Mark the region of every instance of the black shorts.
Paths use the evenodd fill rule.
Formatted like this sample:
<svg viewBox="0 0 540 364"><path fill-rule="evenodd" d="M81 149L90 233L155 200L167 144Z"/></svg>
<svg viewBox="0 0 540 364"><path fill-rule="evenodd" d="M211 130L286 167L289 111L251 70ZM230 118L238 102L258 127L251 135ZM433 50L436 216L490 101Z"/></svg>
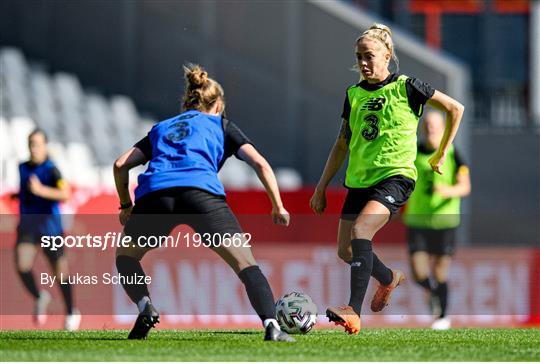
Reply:
<svg viewBox="0 0 540 364"><path fill-rule="evenodd" d="M34 228L30 229L21 227L21 225L18 225L17 230L16 245L24 243L28 243L41 246L41 240L42 236L54 236L57 234L48 234L41 232ZM41 247L48 260L53 263L57 261L61 257L64 255L64 247L62 246L53 251L50 247Z"/></svg>
<svg viewBox="0 0 540 364"><path fill-rule="evenodd" d="M391 214L396 214L399 210L407 201L414 189L416 183L412 179L399 175L387 178L373 186L366 188L349 188L341 213L341 219L351 221L355 220L369 200L373 200L377 201L387 207Z"/></svg>
<svg viewBox="0 0 540 364"><path fill-rule="evenodd" d="M409 255L418 252L426 252L431 255L441 256L446 255L452 256L455 252L456 240L456 234L457 228L439 229L409 228L407 230Z"/></svg>
<svg viewBox="0 0 540 364"><path fill-rule="evenodd" d="M196 188L175 187L152 192L145 195L136 201L130 217L125 225L124 234L132 237L134 241L140 236L167 236L177 226L183 224L189 225L198 234L218 234L222 235L228 233L232 235L243 232L236 218L230 209L224 197L215 195Z"/></svg>

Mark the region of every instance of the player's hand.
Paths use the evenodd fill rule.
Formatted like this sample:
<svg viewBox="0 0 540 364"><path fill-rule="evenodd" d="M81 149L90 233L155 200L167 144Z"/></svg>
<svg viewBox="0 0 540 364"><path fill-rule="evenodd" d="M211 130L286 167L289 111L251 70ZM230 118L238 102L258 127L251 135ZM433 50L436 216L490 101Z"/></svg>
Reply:
<svg viewBox="0 0 540 364"><path fill-rule="evenodd" d="M433 186L433 192L439 195L444 198L448 198L453 197L453 193L452 186L440 184L438 184Z"/></svg>
<svg viewBox="0 0 540 364"><path fill-rule="evenodd" d="M128 220L131 214L133 207L133 206L126 208L121 210L119 214L119 219L121 224L124 225Z"/></svg>
<svg viewBox="0 0 540 364"><path fill-rule="evenodd" d="M28 187L31 193L37 196L41 196L41 192L43 189L43 185L37 176L33 174L29 178L28 183Z"/></svg>
<svg viewBox="0 0 540 364"><path fill-rule="evenodd" d="M274 207L272 210L272 219L274 224L279 225L288 226L290 222L290 215L287 210L283 207Z"/></svg>
<svg viewBox="0 0 540 364"><path fill-rule="evenodd" d="M326 201L326 190L317 188L316 189L310 201L310 206L313 211L317 214L319 214L319 215L323 213L326 207L327 202Z"/></svg>
<svg viewBox="0 0 540 364"><path fill-rule="evenodd" d="M437 152L428 160L428 161L433 171L437 173L442 175L441 168L444 163L445 159L445 155L441 153Z"/></svg>

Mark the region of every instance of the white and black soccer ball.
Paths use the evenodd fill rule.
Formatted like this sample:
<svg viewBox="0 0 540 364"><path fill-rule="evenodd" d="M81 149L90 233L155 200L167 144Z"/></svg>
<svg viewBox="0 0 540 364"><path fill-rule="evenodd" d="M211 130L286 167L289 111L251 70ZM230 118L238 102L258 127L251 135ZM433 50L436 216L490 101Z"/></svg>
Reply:
<svg viewBox="0 0 540 364"><path fill-rule="evenodd" d="M309 295L298 292L292 292L281 297L276 304L276 312L277 320L282 330L290 334L307 333L311 330L316 323L317 319L317 307Z"/></svg>

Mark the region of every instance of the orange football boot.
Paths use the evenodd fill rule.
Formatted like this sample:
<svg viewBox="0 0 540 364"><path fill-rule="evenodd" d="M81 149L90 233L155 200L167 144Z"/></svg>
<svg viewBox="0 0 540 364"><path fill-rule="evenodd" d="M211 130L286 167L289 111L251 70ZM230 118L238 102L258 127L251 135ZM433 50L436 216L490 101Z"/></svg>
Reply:
<svg viewBox="0 0 540 364"><path fill-rule="evenodd" d="M405 276L403 272L399 270L392 270L392 274L393 278L391 283L387 285L379 285L375 293L371 302L371 310L374 312L378 312L380 311L389 304L392 292L396 288L405 281Z"/></svg>
<svg viewBox="0 0 540 364"><path fill-rule="evenodd" d="M361 320L359 315L355 312L351 306L342 306L338 307L331 307L326 310L326 315L330 321L345 328L346 332L350 334L358 334L361 328Z"/></svg>

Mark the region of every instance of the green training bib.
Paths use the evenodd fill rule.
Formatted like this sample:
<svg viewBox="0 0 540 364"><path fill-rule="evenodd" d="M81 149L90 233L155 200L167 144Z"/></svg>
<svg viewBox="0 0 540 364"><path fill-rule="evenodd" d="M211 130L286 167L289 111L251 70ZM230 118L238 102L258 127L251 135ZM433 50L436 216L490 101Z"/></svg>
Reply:
<svg viewBox="0 0 540 364"><path fill-rule="evenodd" d="M442 175L435 173L431 168L428 161L434 153L418 153L415 163L418 171L418 178L415 189L408 201L404 216L404 222L407 226L416 228L439 229L454 228L460 224L460 197L449 198L445 198L433 192L434 185L440 184L449 185L453 185L456 183L457 165L454 154L455 152L453 145L449 148L445 162L441 168Z"/></svg>
<svg viewBox="0 0 540 364"><path fill-rule="evenodd" d="M414 162L416 157L417 143L416 132L419 118L413 111L409 105L406 89L407 76L401 75L394 81L375 91L368 91L357 85L350 87L347 92L351 110L349 120L352 136L349 145L350 156L346 174L345 186L351 188L364 188L369 187L391 176L400 175L416 180L417 174Z"/></svg>

